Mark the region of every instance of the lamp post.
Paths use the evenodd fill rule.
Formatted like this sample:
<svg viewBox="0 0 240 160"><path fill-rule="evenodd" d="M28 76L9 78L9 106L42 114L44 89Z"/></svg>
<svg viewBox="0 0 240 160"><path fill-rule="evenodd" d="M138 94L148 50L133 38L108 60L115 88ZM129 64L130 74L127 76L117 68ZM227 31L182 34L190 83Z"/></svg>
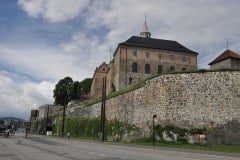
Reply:
<svg viewBox="0 0 240 160"><path fill-rule="evenodd" d="M155 146L155 118L157 117L155 113L153 116L152 123L153 127L152 125L153 128L152 135L153 146Z"/></svg>
<svg viewBox="0 0 240 160"><path fill-rule="evenodd" d="M106 83L107 77L103 77L103 81L102 94L102 101L101 110L101 114L100 129L100 139L103 143L104 142L105 136L105 110L106 94Z"/></svg>

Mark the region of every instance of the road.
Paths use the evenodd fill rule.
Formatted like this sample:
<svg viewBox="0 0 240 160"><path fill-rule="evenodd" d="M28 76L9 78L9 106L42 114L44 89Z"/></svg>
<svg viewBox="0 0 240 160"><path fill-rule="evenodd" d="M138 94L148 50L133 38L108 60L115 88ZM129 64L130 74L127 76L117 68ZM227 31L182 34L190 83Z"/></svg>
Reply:
<svg viewBox="0 0 240 160"><path fill-rule="evenodd" d="M27 139L22 135L17 135L10 138L0 138L0 160L240 160L239 155L220 154L216 154L196 152L195 153L187 151L162 148L150 148L140 147L126 146L122 145L122 146L104 143L81 142L64 139L56 138L41 137L31 136Z"/></svg>

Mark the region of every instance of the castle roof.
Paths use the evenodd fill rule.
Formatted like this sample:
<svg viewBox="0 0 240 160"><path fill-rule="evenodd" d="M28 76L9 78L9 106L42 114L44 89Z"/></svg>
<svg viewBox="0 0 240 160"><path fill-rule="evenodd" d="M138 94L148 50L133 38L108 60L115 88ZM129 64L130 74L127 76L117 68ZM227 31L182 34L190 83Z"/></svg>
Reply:
<svg viewBox="0 0 240 160"><path fill-rule="evenodd" d="M226 50L215 59L211 62L208 64L211 65L227 59L230 58L231 58L235 59L240 60L240 55L228 49L229 50Z"/></svg>
<svg viewBox="0 0 240 160"><path fill-rule="evenodd" d="M120 45L131 46L135 47L139 47L155 49L165 50L169 51L182 52L187 53L194 54L198 55L198 53L191 50L182 45L176 41L168 40L159 39L149 38L134 36L133 36L126 40L126 41L119 44Z"/></svg>

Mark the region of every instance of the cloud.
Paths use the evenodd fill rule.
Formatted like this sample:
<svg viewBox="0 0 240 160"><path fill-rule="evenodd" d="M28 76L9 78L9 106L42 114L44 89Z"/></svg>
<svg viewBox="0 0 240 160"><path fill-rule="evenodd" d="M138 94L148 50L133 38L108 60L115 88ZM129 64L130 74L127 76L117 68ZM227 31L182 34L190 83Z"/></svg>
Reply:
<svg viewBox="0 0 240 160"><path fill-rule="evenodd" d="M21 116L21 118L28 119L30 115L30 111L31 109L35 109L39 106L46 103L48 104L52 104L53 103L53 99L52 97L53 93L52 91L55 85L54 83L46 81L42 81L38 83L34 83L26 79L28 79L28 78L21 75L15 74L1 70L0 71L0 102L1 100L0 107L0 116L8 115L11 116L17 116L17 117ZM20 82L19 79L23 79Z"/></svg>
<svg viewBox="0 0 240 160"><path fill-rule="evenodd" d="M75 35L74 35L72 39L68 42L60 44L59 47L63 52L73 57L72 60L73 63L80 68L87 70L88 72L90 71L92 77L92 75L96 66L100 65L102 62L107 60L109 63L110 59L110 50L109 43L105 41L101 42L99 38L96 36L88 37L84 34L83 33L79 33Z"/></svg>
<svg viewBox="0 0 240 160"><path fill-rule="evenodd" d="M83 64L81 62L88 62L88 57L84 56L89 54L82 54L76 55L68 54L62 51L58 48L53 48L49 46L39 46L31 48L24 47L12 46L0 45L0 49L2 54L0 56L0 62L4 62L6 66L8 66L16 71L14 72L20 73L23 75L31 77L35 80L40 80L45 79L53 81L58 81L66 76L70 76L75 80L81 80L92 75L86 70L89 70L88 66ZM16 56L18 58L12 58ZM83 53L88 53L87 51Z"/></svg>
<svg viewBox="0 0 240 160"><path fill-rule="evenodd" d="M80 14L89 3L91 1L89 0L43 0L18 0L18 4L22 7L21 8L27 12L29 16L37 18L40 17L50 22L54 23L63 22L72 19Z"/></svg>

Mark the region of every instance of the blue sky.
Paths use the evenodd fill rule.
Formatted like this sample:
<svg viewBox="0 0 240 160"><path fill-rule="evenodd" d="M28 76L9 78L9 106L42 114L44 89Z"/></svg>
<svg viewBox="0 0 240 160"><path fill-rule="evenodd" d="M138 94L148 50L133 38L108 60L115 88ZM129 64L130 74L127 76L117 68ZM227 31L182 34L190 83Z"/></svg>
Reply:
<svg viewBox="0 0 240 160"><path fill-rule="evenodd" d="M26 119L29 118L30 110L37 108L41 105L48 103L53 103L52 91L56 83L65 76L69 76L76 80L80 81L88 77L92 77L95 68L103 62L109 62L110 56L119 43L134 35L138 35L142 28L146 12L148 25L153 38L157 38L175 40L192 50L199 52L198 63L198 68L208 68L208 63L226 49L226 41L229 40L229 48L236 52L240 53L240 22L238 16L240 4L240 0L180 0L151 0L147 1L143 0L60 0L0 0L0 112L0 116L14 116Z"/></svg>

